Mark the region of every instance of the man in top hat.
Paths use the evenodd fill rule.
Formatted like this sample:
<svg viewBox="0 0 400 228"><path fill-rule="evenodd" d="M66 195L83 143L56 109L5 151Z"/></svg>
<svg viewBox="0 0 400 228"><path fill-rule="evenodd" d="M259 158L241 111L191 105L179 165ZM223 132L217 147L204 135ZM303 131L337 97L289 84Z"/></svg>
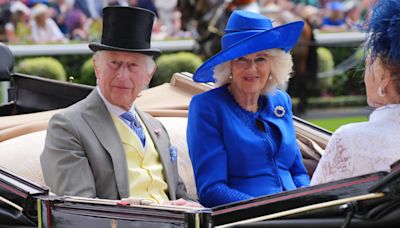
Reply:
<svg viewBox="0 0 400 228"><path fill-rule="evenodd" d="M97 80L97 87L83 100L54 115L49 123L44 151L41 156L41 163L45 181L54 193L61 195L69 195L110 199L129 198L138 203L163 203L187 206L199 206L199 204L183 199L188 199L184 185L179 177L177 169L177 152L170 144L168 135L162 125L157 120L135 108L134 102L140 92L150 81L156 69L153 57L160 56L160 50L151 48L150 43L154 14L147 10L139 8L123 7L106 7L103 11L104 15L103 28L101 43L90 43L89 48L94 51L93 62Z"/></svg>

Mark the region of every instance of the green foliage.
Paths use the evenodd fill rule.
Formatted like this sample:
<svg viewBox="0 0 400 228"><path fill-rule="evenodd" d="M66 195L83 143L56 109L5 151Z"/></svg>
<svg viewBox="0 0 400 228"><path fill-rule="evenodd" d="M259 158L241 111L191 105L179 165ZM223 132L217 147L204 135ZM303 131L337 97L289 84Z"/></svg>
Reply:
<svg viewBox="0 0 400 228"><path fill-rule="evenodd" d="M314 97L308 98L308 106L306 106L310 109L325 109L334 108L355 107L363 107L367 105L367 100L366 96L362 95L350 95L352 96L348 96L326 97ZM298 104L300 99L296 98L292 98L292 102L293 106L299 105Z"/></svg>
<svg viewBox="0 0 400 228"><path fill-rule="evenodd" d="M334 86L333 87L329 89L329 93L333 95L333 96L350 95L360 95L365 94L365 86L363 80L363 74L361 71L352 69L354 70L349 71L335 77L334 78L333 82Z"/></svg>
<svg viewBox="0 0 400 228"><path fill-rule="evenodd" d="M330 82L327 86L327 90L321 90L327 93L334 96L353 95L365 95L365 86L363 82L364 64L362 60L364 56L364 51L362 47L356 50L351 48L335 48L329 48L333 55L335 64L340 64L356 51L356 57L361 64L355 68L347 71L342 74L331 77Z"/></svg>
<svg viewBox="0 0 400 228"><path fill-rule="evenodd" d="M317 97L309 98L308 103L309 104L309 108L317 108L319 109L324 108L345 107L356 107L356 106L360 107L365 106L367 105L366 96L360 95L356 95L354 96L347 96L327 97Z"/></svg>
<svg viewBox="0 0 400 228"><path fill-rule="evenodd" d="M334 61L333 56L329 49L324 47L319 47L318 49L317 47L318 63L318 72L325 72L333 70L335 62Z"/></svg>
<svg viewBox="0 0 400 228"><path fill-rule="evenodd" d="M358 48L340 47L329 47L328 49L332 54L334 62L337 65L341 63L349 57L355 52L356 52Z"/></svg>
<svg viewBox="0 0 400 228"><path fill-rule="evenodd" d="M328 72L334 70L334 62L332 53L327 48L323 47L319 47L318 49L317 47L318 63L318 72ZM320 90L321 93L324 94L332 87L333 83L333 77L326 77L318 80L318 86Z"/></svg>
<svg viewBox="0 0 400 228"><path fill-rule="evenodd" d="M64 81L66 81L66 73L63 66L59 61L54 58L50 57L37 57L35 58L27 58L23 60L18 63L16 68L16 72L33 75L53 79Z"/></svg>
<svg viewBox="0 0 400 228"><path fill-rule="evenodd" d="M158 58L156 62L157 66L157 70L151 82L150 83L150 87L156 86L164 83L169 82L173 74L177 72L188 72L192 73L203 63L200 57L192 53L186 52L180 52L178 53L168 54L164 54Z"/></svg>
<svg viewBox="0 0 400 228"><path fill-rule="evenodd" d="M88 58L82 66L80 72L80 83L90 85L96 85L96 78L93 66L92 59L93 58Z"/></svg>
<svg viewBox="0 0 400 228"><path fill-rule="evenodd" d="M74 82L78 83L82 83L80 82L81 74L81 69L87 59L91 57L91 55L83 55L77 54L75 55L64 55L54 57L56 58L63 64L65 68L66 74L68 77L70 76L74 77Z"/></svg>
<svg viewBox="0 0 400 228"><path fill-rule="evenodd" d="M334 131L341 126L347 124L351 123L367 121L369 119L365 116L355 116L351 117L334 118L318 119L312 119L308 120L308 121L325 129L329 130L333 132Z"/></svg>

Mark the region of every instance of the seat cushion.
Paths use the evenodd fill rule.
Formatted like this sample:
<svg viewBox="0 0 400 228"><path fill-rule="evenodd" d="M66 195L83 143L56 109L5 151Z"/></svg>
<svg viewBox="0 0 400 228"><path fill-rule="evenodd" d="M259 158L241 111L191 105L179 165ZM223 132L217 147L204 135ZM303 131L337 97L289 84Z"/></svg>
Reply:
<svg viewBox="0 0 400 228"><path fill-rule="evenodd" d="M0 142L0 166L20 176L25 178L38 184L45 185L44 181L41 167L40 162L40 155L44 149L44 145L46 132L47 131L44 130L26 134L16 137Z"/></svg>
<svg viewBox="0 0 400 228"><path fill-rule="evenodd" d="M45 185L40 162L40 155L44 148L46 130L25 134L0 142L0 166L9 170L21 176L38 184ZM186 134L187 118L179 117L158 117L169 133L172 145L176 146L178 150L178 166L179 172L187 189L189 196L197 200L197 194L192 165L188 152L186 141Z"/></svg>
<svg viewBox="0 0 400 228"><path fill-rule="evenodd" d="M166 129L170 137L171 143L172 145L177 147L178 151L178 171L187 189L189 196L194 199L198 199L197 194L196 185L195 183L193 170L191 160L188 151L186 140L186 136L187 118L185 117L157 117L158 120L160 120Z"/></svg>

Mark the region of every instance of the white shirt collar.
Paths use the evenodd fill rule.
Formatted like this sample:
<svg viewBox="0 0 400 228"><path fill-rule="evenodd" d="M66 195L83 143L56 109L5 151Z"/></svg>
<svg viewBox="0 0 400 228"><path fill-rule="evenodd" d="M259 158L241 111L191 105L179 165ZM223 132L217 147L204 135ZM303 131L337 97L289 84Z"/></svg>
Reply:
<svg viewBox="0 0 400 228"><path fill-rule="evenodd" d="M370 114L370 121L373 122L383 122L391 124L396 123L400 123L400 105L398 104L390 104L378 108Z"/></svg>
<svg viewBox="0 0 400 228"><path fill-rule="evenodd" d="M102 93L100 88L98 87L100 86L96 86L97 91L99 95L105 104L109 112L119 117L124 113L126 112L126 111L119 107L110 103L104 96ZM136 112L134 108L134 105L132 105L130 109L131 112L135 115L136 115Z"/></svg>

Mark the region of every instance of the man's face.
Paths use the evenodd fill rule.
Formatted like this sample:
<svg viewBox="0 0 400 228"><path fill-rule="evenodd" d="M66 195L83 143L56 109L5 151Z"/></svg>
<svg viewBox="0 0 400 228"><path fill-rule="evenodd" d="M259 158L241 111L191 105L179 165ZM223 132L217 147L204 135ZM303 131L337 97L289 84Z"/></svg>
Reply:
<svg viewBox="0 0 400 228"><path fill-rule="evenodd" d="M149 69L147 56L143 54L137 53L114 51L101 51L96 53L93 60L97 80L97 84L105 98L112 104L117 106L125 110L129 110L138 95L141 91L150 81L155 71L155 66L151 69Z"/></svg>

